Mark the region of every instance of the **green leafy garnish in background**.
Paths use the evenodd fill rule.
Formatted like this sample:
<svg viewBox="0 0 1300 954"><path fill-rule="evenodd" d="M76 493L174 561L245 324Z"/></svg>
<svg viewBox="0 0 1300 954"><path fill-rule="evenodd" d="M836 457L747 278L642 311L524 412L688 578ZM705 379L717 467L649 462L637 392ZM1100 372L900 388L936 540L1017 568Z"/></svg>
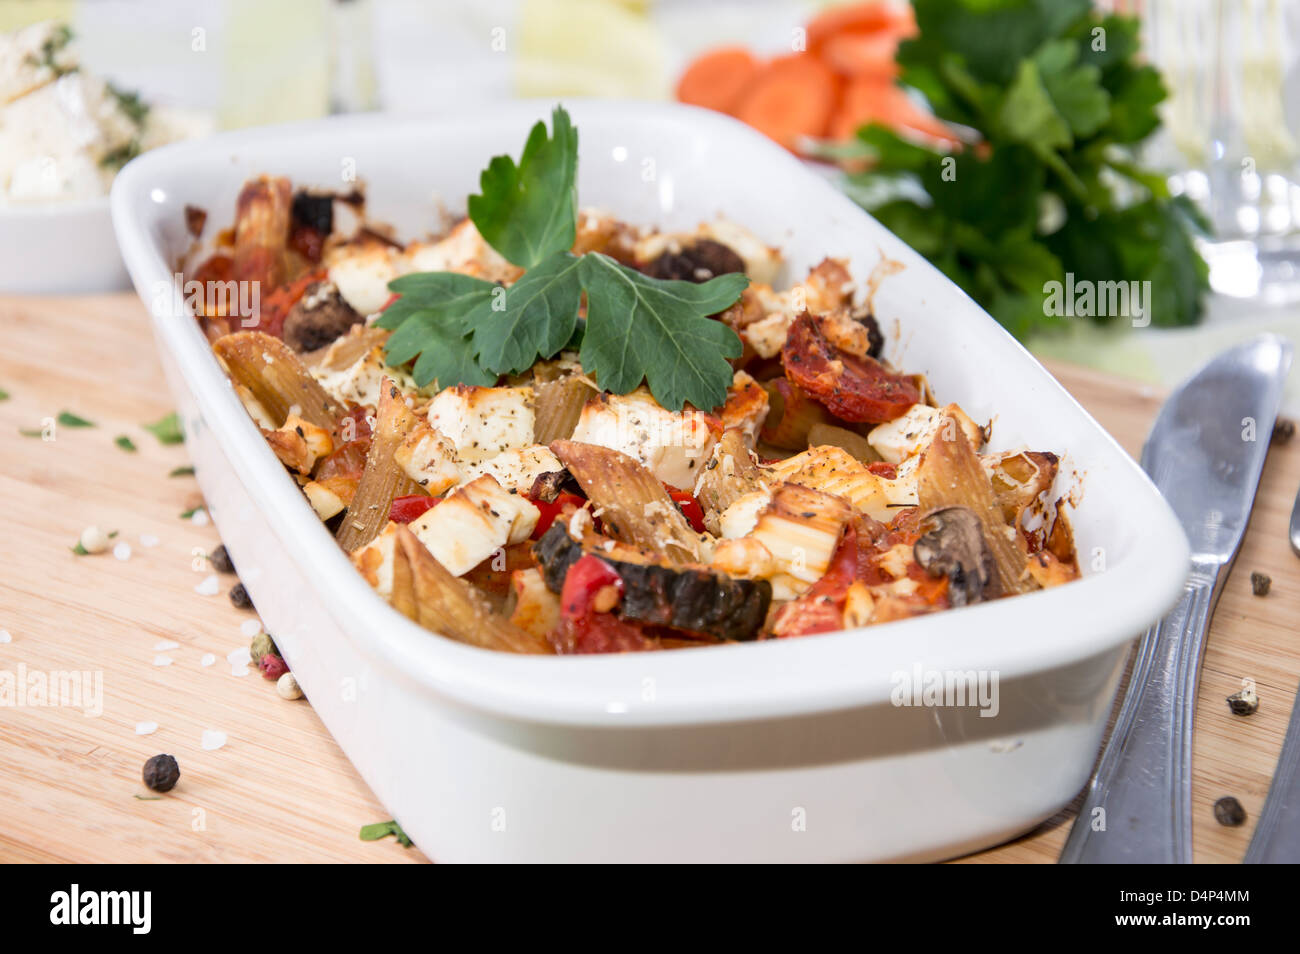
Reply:
<svg viewBox="0 0 1300 954"><path fill-rule="evenodd" d="M359 834L360 839L364 841L375 841L391 835L395 837L399 844L407 848L411 847L413 843L396 821L392 820L384 822L371 824L361 827Z"/></svg>
<svg viewBox="0 0 1300 954"><path fill-rule="evenodd" d="M727 274L699 283L654 279L594 251L575 257L577 133L563 107L554 109L551 136L540 121L531 130L518 165L507 156L494 157L480 178L481 194L469 197L469 216L484 239L506 259L526 270L510 287L455 273L423 273L404 276L388 286L401 297L384 311L375 324L393 332L386 345L387 362L394 367L414 361L412 372L416 385L493 384L501 375L518 373L566 348L577 348L584 369L602 389L624 394L645 382L663 407L678 411L687 402L707 411L723 403L733 375L726 358L741 354L741 341L727 325L709 318L734 303L749 282L745 275ZM585 297L587 317L580 317Z"/></svg>
<svg viewBox="0 0 1300 954"><path fill-rule="evenodd" d="M186 466L179 466L174 468L168 473L168 477L172 478L184 476L193 476L195 472L194 466Z"/></svg>
<svg viewBox="0 0 1300 954"><path fill-rule="evenodd" d="M58 424L61 426L72 428L88 428L97 426L94 423L77 415L65 410L61 412L56 419Z"/></svg>
<svg viewBox="0 0 1300 954"><path fill-rule="evenodd" d="M1156 69L1138 62L1138 23L1133 17L1095 15L1088 0L913 0L920 35L899 47L900 81L923 92L938 117L974 130L983 143L951 154L910 143L876 124L859 130L856 149L836 148L834 158L869 159L870 169L850 175L846 190L883 224L936 265L1018 337L1070 320L1045 313L1045 286L1072 273L1076 282L1151 282L1146 314L1154 325L1188 325L1199 320L1209 271L1194 247L1192 235L1208 227L1187 198L1170 196L1163 176L1138 166L1132 153L1160 124L1156 107L1167 95Z"/></svg>
<svg viewBox="0 0 1300 954"><path fill-rule="evenodd" d="M9 400L10 396L9 392L0 387L0 401L4 401Z"/></svg>
<svg viewBox="0 0 1300 954"><path fill-rule="evenodd" d="M170 445L182 443L184 439L177 414L174 412L151 424L143 424L142 427L150 432L164 445Z"/></svg>
<svg viewBox="0 0 1300 954"><path fill-rule="evenodd" d="M124 451L132 453L137 452L137 447L130 437L125 435L122 435L115 438L114 442L116 446Z"/></svg>

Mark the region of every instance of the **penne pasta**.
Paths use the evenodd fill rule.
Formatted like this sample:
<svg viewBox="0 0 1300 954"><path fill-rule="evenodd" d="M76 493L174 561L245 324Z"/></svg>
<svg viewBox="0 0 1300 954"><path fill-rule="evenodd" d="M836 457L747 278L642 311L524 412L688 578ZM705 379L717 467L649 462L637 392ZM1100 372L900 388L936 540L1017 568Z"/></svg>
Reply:
<svg viewBox="0 0 1300 954"><path fill-rule="evenodd" d="M375 428L364 468L354 496L343 517L337 536L340 545L346 552L352 552L375 538L388 520L392 502L396 496L423 492L419 485L410 479L396 463L394 454L404 439L417 423L415 416L406 405L403 395L389 379L385 378L378 405Z"/></svg>
<svg viewBox="0 0 1300 954"><path fill-rule="evenodd" d="M761 440L770 446L785 450L803 450L809 446L809 432L814 425L829 423L830 418L825 408L786 378L782 377L768 382L764 386L768 393L770 409L760 432Z"/></svg>
<svg viewBox="0 0 1300 954"><path fill-rule="evenodd" d="M694 492L703 509L706 529L716 535L720 534L719 515L740 498L752 492L763 490L765 486L762 474L755 457L746 444L744 432L734 427L726 430L713 449L710 458L701 470Z"/></svg>
<svg viewBox="0 0 1300 954"><path fill-rule="evenodd" d="M497 614L469 584L450 575L405 525L396 525L393 565L393 605L422 626L459 642L485 649L528 654L552 654L553 649L544 637L520 628Z"/></svg>
<svg viewBox="0 0 1300 954"><path fill-rule="evenodd" d="M595 389L581 376L571 374L537 385L534 431L536 443L549 445L552 441L571 439L587 400L596 394Z"/></svg>
<svg viewBox="0 0 1300 954"><path fill-rule="evenodd" d="M702 563L701 542L661 483L643 465L622 452L603 447L566 440L556 440L550 447L582 487L594 506L593 514L600 518L605 529L614 539L661 554L671 563Z"/></svg>
<svg viewBox="0 0 1300 954"><path fill-rule="evenodd" d="M953 415L944 414L952 426L939 426L922 457L917 471L918 499L923 513L950 507L964 507L972 511L979 520L992 557L1000 595L1018 594L1036 588L1036 584L1026 573L1027 547L1021 535L1006 522L995 497L992 484L974 449Z"/></svg>
<svg viewBox="0 0 1300 954"><path fill-rule="evenodd" d="M260 332L243 331L222 336L213 345L214 352L237 387L242 386L277 427L281 426L295 407L299 416L312 424L332 432L336 430L342 410L313 377L295 353L281 340Z"/></svg>

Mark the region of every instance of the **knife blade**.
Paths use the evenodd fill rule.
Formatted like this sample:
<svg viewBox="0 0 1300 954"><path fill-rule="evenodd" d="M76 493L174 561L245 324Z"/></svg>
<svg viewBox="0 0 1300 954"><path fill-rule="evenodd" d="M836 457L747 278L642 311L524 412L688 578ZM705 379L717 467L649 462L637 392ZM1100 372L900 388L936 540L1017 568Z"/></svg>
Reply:
<svg viewBox="0 0 1300 954"><path fill-rule="evenodd" d="M1142 452L1142 465L1178 516L1191 546L1192 558L1184 593L1172 611L1141 637L1123 706L1060 858L1061 863L1189 863L1191 859L1191 734L1200 663L1209 622L1244 535L1291 361L1292 346L1278 335L1264 335L1221 353L1176 390L1163 405Z"/></svg>

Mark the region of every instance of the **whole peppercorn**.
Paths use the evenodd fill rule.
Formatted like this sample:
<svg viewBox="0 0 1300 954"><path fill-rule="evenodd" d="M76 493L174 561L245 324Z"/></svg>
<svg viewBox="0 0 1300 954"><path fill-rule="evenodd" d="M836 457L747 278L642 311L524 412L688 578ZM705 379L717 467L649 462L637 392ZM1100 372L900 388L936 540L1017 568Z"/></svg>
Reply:
<svg viewBox="0 0 1300 954"><path fill-rule="evenodd" d="M1216 820L1222 825L1229 827L1235 827L1241 825L1246 819L1246 812L1237 799L1231 796L1226 796L1215 801L1213 809Z"/></svg>
<svg viewBox="0 0 1300 954"><path fill-rule="evenodd" d="M303 694L295 676L290 672L285 672L278 679L276 685L276 692L283 698L287 700L294 700L302 698Z"/></svg>
<svg viewBox="0 0 1300 954"><path fill-rule="evenodd" d="M262 657L259 663L259 668L262 672L264 677L269 680L277 680L290 670L282 657L274 654L267 654Z"/></svg>
<svg viewBox="0 0 1300 954"><path fill-rule="evenodd" d="M110 536L102 530L96 526L88 526L82 532L78 541L80 546L86 553L93 554L101 553L108 549L111 543Z"/></svg>
<svg viewBox="0 0 1300 954"><path fill-rule="evenodd" d="M1258 597L1266 596L1269 592L1271 585L1271 577L1261 572L1256 571L1251 573L1250 580L1253 594Z"/></svg>
<svg viewBox="0 0 1300 954"><path fill-rule="evenodd" d="M169 792L176 784L180 775L178 764L173 756L165 754L160 754L149 759L144 765L142 775L144 783L149 789L159 792Z"/></svg>
<svg viewBox="0 0 1300 954"><path fill-rule="evenodd" d="M224 544L218 546L209 556L209 561L213 568L221 573L234 573L235 569Z"/></svg>
<svg viewBox="0 0 1300 954"><path fill-rule="evenodd" d="M1246 716L1254 714L1259 706L1259 700L1255 690L1248 688L1243 689L1227 697L1227 703L1233 715Z"/></svg>
<svg viewBox="0 0 1300 954"><path fill-rule="evenodd" d="M1286 444L1293 438L1297 426L1293 420L1285 418L1280 418L1276 420L1271 436L1271 441L1279 445Z"/></svg>
<svg viewBox="0 0 1300 954"><path fill-rule="evenodd" d="M243 609L253 609L253 603L246 590L245 586L241 583L237 583L231 589L229 593L229 597L232 603L236 608Z"/></svg>
<svg viewBox="0 0 1300 954"><path fill-rule="evenodd" d="M250 657L260 665L260 661L267 655L279 655L279 651L269 634L260 633L251 640L250 651Z"/></svg>

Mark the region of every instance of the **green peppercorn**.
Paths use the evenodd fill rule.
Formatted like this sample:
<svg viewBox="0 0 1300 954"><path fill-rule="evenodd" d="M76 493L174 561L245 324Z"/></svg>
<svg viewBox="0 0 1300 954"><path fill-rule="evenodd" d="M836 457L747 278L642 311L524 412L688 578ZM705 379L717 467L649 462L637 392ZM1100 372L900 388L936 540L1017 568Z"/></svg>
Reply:
<svg viewBox="0 0 1300 954"><path fill-rule="evenodd" d="M234 573L235 569L224 544L218 546L209 556L209 561L213 568L221 573Z"/></svg>
<svg viewBox="0 0 1300 954"><path fill-rule="evenodd" d="M1246 820L1246 812L1238 800L1231 796L1225 796L1215 802L1213 808L1216 820L1222 825L1229 827L1238 827Z"/></svg>
<svg viewBox="0 0 1300 954"><path fill-rule="evenodd" d="M241 609L253 609L254 605L246 590L245 586L241 583L237 583L231 589L229 593L230 600L235 607Z"/></svg>
<svg viewBox="0 0 1300 954"><path fill-rule="evenodd" d="M263 657L271 654L280 655L279 651L270 635L265 633L260 633L251 640L250 655L255 665L259 664Z"/></svg>
<svg viewBox="0 0 1300 954"><path fill-rule="evenodd" d="M144 765L142 776L145 785L153 791L162 792L170 791L176 785L180 775L178 764L173 756L165 754L160 754L149 759Z"/></svg>

